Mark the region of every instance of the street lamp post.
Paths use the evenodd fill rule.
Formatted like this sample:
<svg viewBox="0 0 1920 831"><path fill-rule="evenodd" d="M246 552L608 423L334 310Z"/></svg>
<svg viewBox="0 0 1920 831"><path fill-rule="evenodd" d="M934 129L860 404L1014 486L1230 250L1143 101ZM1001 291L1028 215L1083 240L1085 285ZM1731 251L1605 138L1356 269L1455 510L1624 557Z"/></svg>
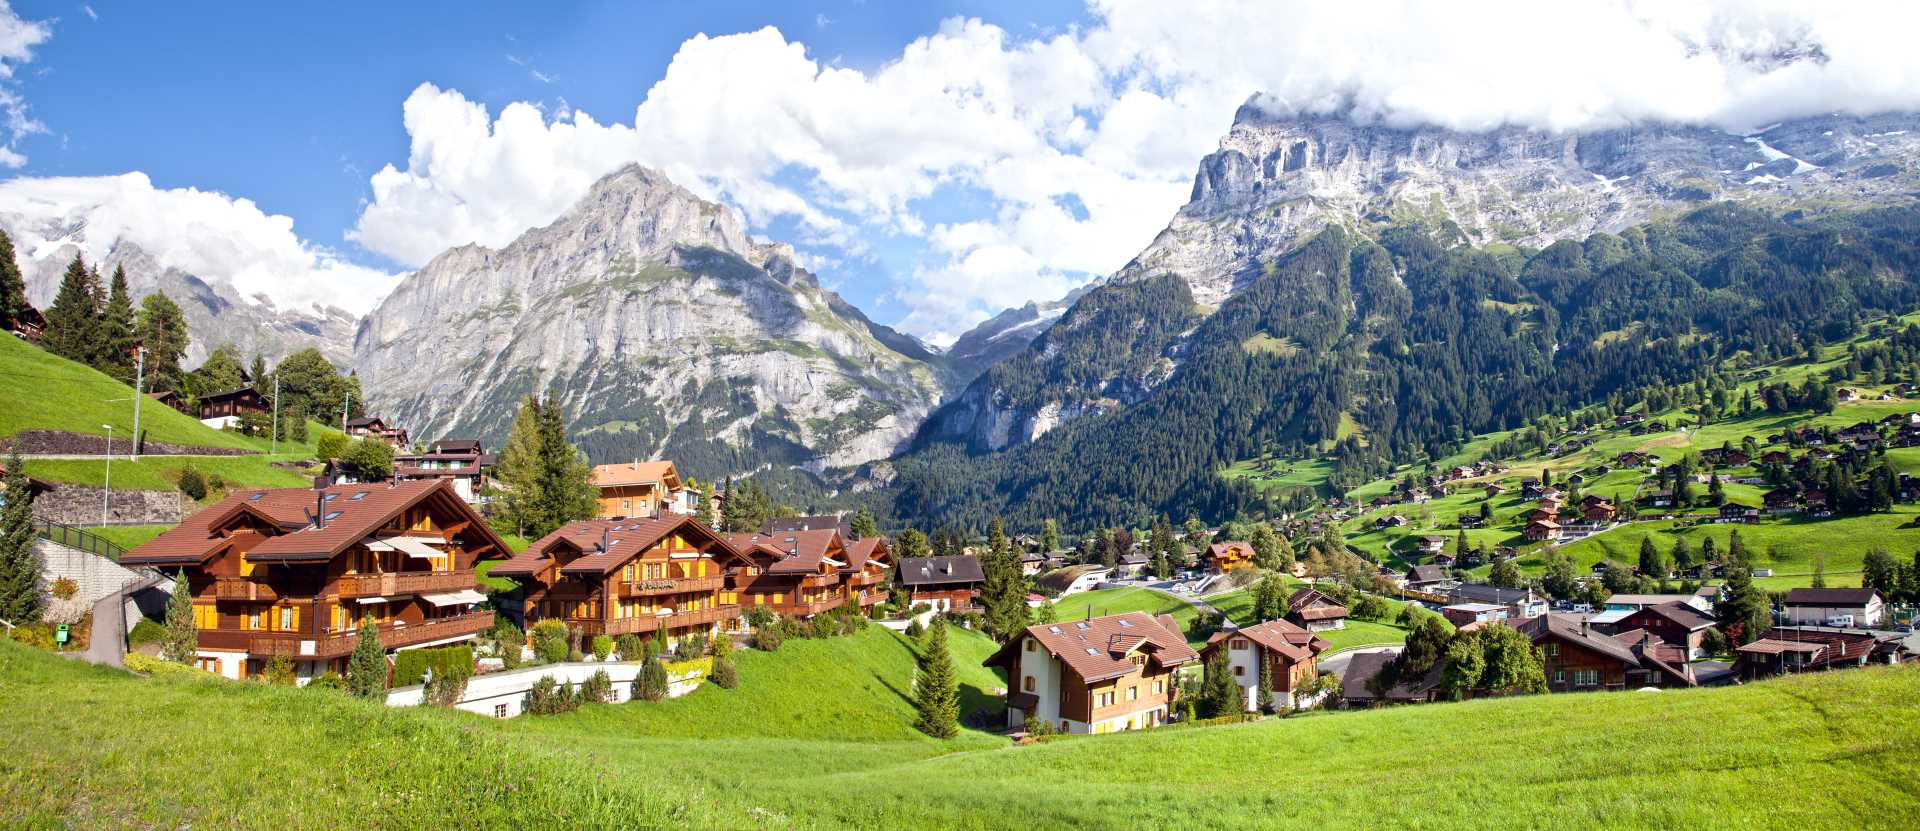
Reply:
<svg viewBox="0 0 1920 831"><path fill-rule="evenodd" d="M105 459L106 468L102 494L101 526L106 526L108 518L108 499L110 491L111 477L111 462L112 456L111 449L112 431L112 425L102 424L107 432L107 443Z"/></svg>

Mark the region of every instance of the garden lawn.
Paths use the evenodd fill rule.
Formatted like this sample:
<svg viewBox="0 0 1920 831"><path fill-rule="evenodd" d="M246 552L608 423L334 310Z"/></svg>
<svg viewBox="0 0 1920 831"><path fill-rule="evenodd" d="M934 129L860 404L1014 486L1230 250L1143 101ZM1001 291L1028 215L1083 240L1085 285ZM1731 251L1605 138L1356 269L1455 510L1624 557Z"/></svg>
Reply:
<svg viewBox="0 0 1920 831"><path fill-rule="evenodd" d="M675 703L595 705L576 715L498 720L444 710L388 709L331 692L179 678L140 679L0 642L0 827L435 828L445 827L1002 829L1179 827L1288 829L1481 827L1493 815L1544 828L1819 828L1908 829L1914 816L1912 782L1920 780L1920 670L1884 667L1811 674L1729 688L1533 696L1322 714L1244 724L1077 737L1020 748L970 730L950 742L918 736L902 725L910 713L896 691L910 683L909 655L891 633L870 633L742 659L740 689L705 688ZM1310 785L1272 775L1311 758ZM1513 752L1485 753L1490 734L1510 744Z"/></svg>
<svg viewBox="0 0 1920 831"><path fill-rule="evenodd" d="M147 542L175 526L170 524L150 524L146 525L122 525L86 528L87 532L106 540L125 549L130 550Z"/></svg>

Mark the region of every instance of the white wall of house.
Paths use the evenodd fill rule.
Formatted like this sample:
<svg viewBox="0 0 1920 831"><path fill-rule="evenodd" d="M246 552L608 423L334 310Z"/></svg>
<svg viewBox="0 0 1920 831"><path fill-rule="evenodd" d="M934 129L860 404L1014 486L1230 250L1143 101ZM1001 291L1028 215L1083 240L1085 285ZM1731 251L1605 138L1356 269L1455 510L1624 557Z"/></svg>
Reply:
<svg viewBox="0 0 1920 831"><path fill-rule="evenodd" d="M1864 605L1840 606L1788 605L1783 611L1789 623L1800 625L1824 626L1828 619L1843 615L1853 615L1855 627L1868 628L1882 625L1885 617L1884 604L1876 597Z"/></svg>
<svg viewBox="0 0 1920 831"><path fill-rule="evenodd" d="M1060 688L1064 674L1059 660L1043 647L1031 636L1023 636L1020 657L1021 678L1010 680L1010 688L1016 692L1026 692L1025 678L1032 677L1034 681L1032 693L1039 698L1035 714L1037 718L1058 728L1060 724L1059 702L1061 698ZM1009 727L1020 727L1024 722L1026 713L1018 708L1009 707L1008 712Z"/></svg>

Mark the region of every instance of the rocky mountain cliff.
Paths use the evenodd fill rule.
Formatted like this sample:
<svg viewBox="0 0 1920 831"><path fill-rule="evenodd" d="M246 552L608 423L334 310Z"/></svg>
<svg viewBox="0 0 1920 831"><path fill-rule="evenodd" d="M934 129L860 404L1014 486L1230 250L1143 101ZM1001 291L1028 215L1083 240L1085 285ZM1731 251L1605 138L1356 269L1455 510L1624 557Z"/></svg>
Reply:
<svg viewBox="0 0 1920 831"><path fill-rule="evenodd" d="M1067 420L1132 404L1173 374L1197 325L1283 255L1331 225L1371 238L1390 227L1412 225L1443 231L1458 243L1531 249L1674 216L1720 199L1780 212L1796 206L1845 207L1913 193L1920 180L1920 114L1804 118L1743 136L1692 126L1651 126L1578 134L1555 134L1513 127L1477 133L1356 123L1341 115L1296 116L1269 112L1258 95L1239 111L1219 150L1201 161L1189 202L1138 257L1088 293L1046 333L978 378L928 420L918 444L957 443L981 453L1031 441ZM1176 292L1156 283L1169 276L1185 288Z"/></svg>
<svg viewBox="0 0 1920 831"><path fill-rule="evenodd" d="M946 365L913 339L871 322L797 265L788 246L755 242L731 210L699 198L654 171L630 165L601 179L577 205L548 227L532 229L499 251L473 245L448 250L409 277L361 323L354 342L355 366L369 395L369 411L407 426L417 436L473 435L499 442L523 396L536 393L555 396L570 417L570 429L595 462L667 456L700 477L743 472L768 463L842 468L889 456L903 445L942 395Z"/></svg>
<svg viewBox="0 0 1920 831"><path fill-rule="evenodd" d="M338 308L281 309L265 296L245 298L228 283L208 281L178 268L163 266L151 253L125 239L112 241L108 253L97 262L104 280L118 267L124 267L134 301L160 290L179 305L188 324L190 340L185 363L191 369L222 343L235 345L243 362L258 353L273 362L297 350L315 346L339 366L349 363L356 317ZM0 225L15 242L18 262L26 278L29 300L44 311L57 293L64 270L86 241L86 225L32 220L18 215L0 215Z"/></svg>

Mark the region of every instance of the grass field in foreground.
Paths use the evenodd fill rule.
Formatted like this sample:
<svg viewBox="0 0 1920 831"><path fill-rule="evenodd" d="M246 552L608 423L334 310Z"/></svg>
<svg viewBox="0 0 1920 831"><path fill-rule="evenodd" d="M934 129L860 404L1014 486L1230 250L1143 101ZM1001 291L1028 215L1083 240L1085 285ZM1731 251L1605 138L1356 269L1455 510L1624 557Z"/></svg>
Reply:
<svg viewBox="0 0 1920 831"><path fill-rule="evenodd" d="M1076 620L1091 614L1095 617L1134 611L1139 611L1154 615L1165 614L1171 615L1191 644L1197 647L1205 642L1205 638L1195 638L1192 625L1199 613L1195 607L1176 597L1156 590L1144 588L1116 588L1077 593L1055 600L1056 619L1061 620Z"/></svg>
<svg viewBox="0 0 1920 831"><path fill-rule="evenodd" d="M792 643L771 655L742 654L740 690L704 689L671 704L602 705L572 716L499 720L439 710L389 710L331 693L179 678L140 679L0 642L0 827L432 828L445 827L796 828L1468 828L1499 821L1535 828L1910 828L1920 770L1920 670L1910 667L1839 671L1723 689L1554 695L1272 719L1256 724L1149 731L1016 747L972 731L945 743L918 736L903 724L911 712L893 691L911 683L906 646L877 629L852 638Z"/></svg>

